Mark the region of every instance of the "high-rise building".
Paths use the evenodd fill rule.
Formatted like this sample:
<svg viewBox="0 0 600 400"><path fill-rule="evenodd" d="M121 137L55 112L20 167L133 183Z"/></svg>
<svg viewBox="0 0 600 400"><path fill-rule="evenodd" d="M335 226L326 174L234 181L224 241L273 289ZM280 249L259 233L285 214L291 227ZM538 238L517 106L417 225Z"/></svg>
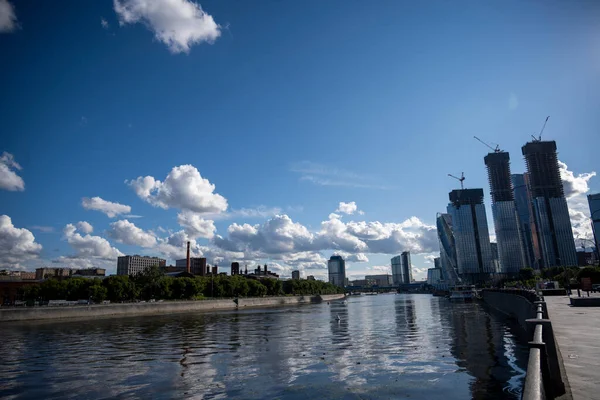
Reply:
<svg viewBox="0 0 600 400"><path fill-rule="evenodd" d="M391 259L392 281L394 286L404 283L403 273L402 269L401 256L396 256L392 258Z"/></svg>
<svg viewBox="0 0 600 400"><path fill-rule="evenodd" d="M190 273L201 276L206 276L206 270L207 262L206 258L202 257L190 257ZM176 267L187 267L187 259L180 259L176 261Z"/></svg>
<svg viewBox="0 0 600 400"><path fill-rule="evenodd" d="M483 159L487 168L492 201L492 209L498 249L498 253L499 271L493 271L511 274L517 274L525 265L525 255L523 249L511 179L509 153L505 152L496 152L487 154Z"/></svg>
<svg viewBox="0 0 600 400"><path fill-rule="evenodd" d="M592 194L588 195L588 200L590 211L590 215L592 220L592 224L593 232L595 240L596 248L596 255L600 250L600 193L596 194Z"/></svg>
<svg viewBox="0 0 600 400"><path fill-rule="evenodd" d="M511 179L513 188L513 192L515 204L521 236L521 241L525 259L525 266L534 268L536 265L536 259L534 256L531 223L530 204L526 178L526 174L512 174Z"/></svg>
<svg viewBox="0 0 600 400"><path fill-rule="evenodd" d="M572 229L559 169L555 141L536 141L525 143L521 149L526 161L532 201L532 207L542 259L543 267L562 266L577 266L577 258Z"/></svg>
<svg viewBox="0 0 600 400"><path fill-rule="evenodd" d="M412 272L412 267L410 253L409 251L405 251L401 253L401 263L403 274L403 276L405 280L403 283L407 283L408 284L412 282L413 281Z"/></svg>
<svg viewBox="0 0 600 400"><path fill-rule="evenodd" d="M373 285L378 285L376 286L384 287L391 286L392 284L392 275L386 274L380 274L378 275L366 275L365 278L366 281L374 281Z"/></svg>
<svg viewBox="0 0 600 400"><path fill-rule="evenodd" d="M483 189L459 189L449 193L450 204L448 206L448 212L451 216L452 227L456 248L457 271L460 277L466 282L475 283L486 280L489 274L493 272L491 258L491 248L485 207L483 203Z"/></svg>
<svg viewBox="0 0 600 400"><path fill-rule="evenodd" d="M496 273L501 273L502 271L500 266L499 259L498 244L494 242L490 242L490 246L492 258L492 270Z"/></svg>
<svg viewBox="0 0 600 400"><path fill-rule="evenodd" d="M437 213L436 224L440 250L440 265L444 278L449 285L456 285L462 281L458 275L458 269L456 255L456 246L452 229L452 219L450 214Z"/></svg>
<svg viewBox="0 0 600 400"><path fill-rule="evenodd" d="M232 276L237 275L239 275L240 267L239 263L237 262L232 262L231 265L231 274Z"/></svg>
<svg viewBox="0 0 600 400"><path fill-rule="evenodd" d="M166 260L155 257L132 255L118 257L117 266L117 275L135 275L145 270L154 266L161 267L166 267Z"/></svg>
<svg viewBox="0 0 600 400"><path fill-rule="evenodd" d="M292 279L297 280L301 279L300 278L300 272L299 270L296 270L292 271Z"/></svg>
<svg viewBox="0 0 600 400"><path fill-rule="evenodd" d="M331 256L328 262L328 267L329 283L340 287L344 287L346 275L345 277L345 261L341 256L337 256L333 255L335 256Z"/></svg>

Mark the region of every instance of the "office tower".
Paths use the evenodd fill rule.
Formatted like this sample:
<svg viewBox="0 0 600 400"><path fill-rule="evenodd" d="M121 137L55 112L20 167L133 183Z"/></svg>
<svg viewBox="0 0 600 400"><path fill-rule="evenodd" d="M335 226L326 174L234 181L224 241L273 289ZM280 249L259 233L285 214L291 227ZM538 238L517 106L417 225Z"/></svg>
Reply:
<svg viewBox="0 0 600 400"><path fill-rule="evenodd" d="M450 203L448 207L448 212L451 216L453 233L456 247L456 257L458 274L465 282L474 283L485 281L492 272L491 249L485 207L483 203L483 189L462 189L449 192Z"/></svg>
<svg viewBox="0 0 600 400"><path fill-rule="evenodd" d="M344 287L345 281L345 263L344 259L340 256L331 256L328 262L329 283L340 287Z"/></svg>
<svg viewBox="0 0 600 400"><path fill-rule="evenodd" d="M117 266L117 275L134 275L144 271L149 268L154 267L152 266L162 267L166 266L166 260L155 257L142 256L136 255L132 256L128 255L118 257Z"/></svg>
<svg viewBox="0 0 600 400"><path fill-rule="evenodd" d="M532 203L532 212L536 227L542 259L543 267L562 266L577 266L577 259L571 224L559 170L555 141L535 141L525 143L521 150L526 160Z"/></svg>
<svg viewBox="0 0 600 400"><path fill-rule="evenodd" d="M218 275L218 266L216 265L215 264L212 268L212 275Z"/></svg>
<svg viewBox="0 0 600 400"><path fill-rule="evenodd" d="M412 273L412 267L410 253L409 251L405 251L401 253L401 265L404 279L405 279L404 283L410 284L413 280Z"/></svg>
<svg viewBox="0 0 600 400"><path fill-rule="evenodd" d="M456 285L462 281L458 275L458 269L456 255L456 246L452 229L452 217L448 214L438 213L436 219L436 224L440 250L440 265L444 278L449 285Z"/></svg>
<svg viewBox="0 0 600 400"><path fill-rule="evenodd" d="M190 257L190 272L195 275L206 276L206 265L207 260L203 257ZM187 267L187 259L180 259L176 261L176 267Z"/></svg>
<svg viewBox="0 0 600 400"><path fill-rule="evenodd" d="M391 259L392 281L395 286L399 285L404 283L401 260L401 256L396 256L392 258Z"/></svg>
<svg viewBox="0 0 600 400"><path fill-rule="evenodd" d="M502 273L499 261L498 243L492 242L491 241L490 245L492 261L492 270L496 273Z"/></svg>
<svg viewBox="0 0 600 400"><path fill-rule="evenodd" d="M595 242L596 248L596 254L599 254L600 250L600 193L596 194L592 194L587 196L590 210L590 216L592 221L592 225Z"/></svg>
<svg viewBox="0 0 600 400"><path fill-rule="evenodd" d="M232 276L237 275L239 275L240 267L238 262L232 262L231 265L231 274Z"/></svg>
<svg viewBox="0 0 600 400"><path fill-rule="evenodd" d="M511 274L517 274L525 265L525 256L522 245L522 240L520 231L515 203L510 171L510 162L509 153L505 152L495 152L487 154L483 159L487 168L492 201L492 212L493 216L497 242L498 252L499 271L493 271Z"/></svg>
<svg viewBox="0 0 600 400"><path fill-rule="evenodd" d="M292 279L297 280L301 279L300 278L300 272L299 270L296 270L292 271Z"/></svg>
<svg viewBox="0 0 600 400"><path fill-rule="evenodd" d="M536 264L536 259L534 255L532 233L531 224L532 220L530 212L529 197L527 185L526 174L512 174L511 179L513 188L513 192L515 204L521 236L521 241L524 254L525 266L535 268Z"/></svg>

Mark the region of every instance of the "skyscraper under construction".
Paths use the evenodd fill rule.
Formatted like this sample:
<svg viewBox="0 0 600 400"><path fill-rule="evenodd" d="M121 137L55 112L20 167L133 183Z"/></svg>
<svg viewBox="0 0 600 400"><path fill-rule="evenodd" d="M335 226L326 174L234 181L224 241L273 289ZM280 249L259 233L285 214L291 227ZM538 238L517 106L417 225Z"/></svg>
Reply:
<svg viewBox="0 0 600 400"><path fill-rule="evenodd" d="M547 141L535 140L524 144L522 150L527 166L531 198L532 212L536 229L537 240L542 258L543 267L562 266L577 266L576 252L567 204L560 175L555 141Z"/></svg>
<svg viewBox="0 0 600 400"><path fill-rule="evenodd" d="M518 221L511 179L509 153L501 151L496 151L485 155L484 160L487 169L492 201L492 211L497 240L500 269L502 273L516 274L526 265L524 252L522 244L522 237Z"/></svg>

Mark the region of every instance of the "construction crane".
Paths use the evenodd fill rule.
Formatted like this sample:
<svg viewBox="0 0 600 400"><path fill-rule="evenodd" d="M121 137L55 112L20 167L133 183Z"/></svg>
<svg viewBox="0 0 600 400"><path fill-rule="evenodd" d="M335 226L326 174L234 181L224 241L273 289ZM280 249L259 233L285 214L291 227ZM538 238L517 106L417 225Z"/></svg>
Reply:
<svg viewBox="0 0 600 400"><path fill-rule="evenodd" d="M542 134L545 128L547 122L549 118L549 116L548 115L546 119L540 132L538 137L532 136L534 142L538 142L541 141Z"/></svg>
<svg viewBox="0 0 600 400"><path fill-rule="evenodd" d="M463 183L465 179L464 174L464 172L461 172L461 176L460 178L455 176L451 174L448 174L448 176L453 178L459 181L460 181L461 186L461 190L465 189L464 188L464 184Z"/></svg>
<svg viewBox="0 0 600 400"><path fill-rule="evenodd" d="M487 147L491 149L494 153L498 153L502 151L499 147L499 146L497 143L495 148L492 147L487 143L482 140L476 136L473 136L473 137Z"/></svg>

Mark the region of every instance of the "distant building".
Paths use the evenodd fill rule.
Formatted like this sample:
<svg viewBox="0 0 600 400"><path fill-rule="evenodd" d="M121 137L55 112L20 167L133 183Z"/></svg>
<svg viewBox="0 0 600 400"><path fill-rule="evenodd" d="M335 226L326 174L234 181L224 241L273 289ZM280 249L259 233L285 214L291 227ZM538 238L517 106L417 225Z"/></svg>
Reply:
<svg viewBox="0 0 600 400"><path fill-rule="evenodd" d="M297 280L301 279L300 278L300 272L299 270L296 270L292 271L292 279Z"/></svg>
<svg viewBox="0 0 600 400"><path fill-rule="evenodd" d="M384 287L392 286L393 282L392 275L388 274L379 274L377 275L366 275L365 278L366 281L374 281L373 285Z"/></svg>
<svg viewBox="0 0 600 400"><path fill-rule="evenodd" d="M329 283L340 287L344 287L346 279L345 272L345 263L344 259L340 256L333 255L335 256L331 256L328 262L328 271Z"/></svg>
<svg viewBox="0 0 600 400"><path fill-rule="evenodd" d="M502 273L502 270L499 261L498 248L498 244L491 241L490 245L492 258L492 268L495 273Z"/></svg>
<svg viewBox="0 0 600 400"><path fill-rule="evenodd" d="M441 269L435 268L429 268L427 271L427 284L435 287L439 286L442 280L442 278Z"/></svg>
<svg viewBox="0 0 600 400"><path fill-rule="evenodd" d="M218 265L214 265L212 268L212 275L218 275Z"/></svg>
<svg viewBox="0 0 600 400"><path fill-rule="evenodd" d="M306 279L309 280L310 280L314 281L315 279L316 278L312 275L308 275Z"/></svg>
<svg viewBox="0 0 600 400"><path fill-rule="evenodd" d="M194 275L205 276L207 269L207 259L204 257L190 257L190 272ZM180 259L176 261L176 267L182 267L185 269L187 266L187 259Z"/></svg>
<svg viewBox="0 0 600 400"><path fill-rule="evenodd" d="M400 254L400 256L396 256L391 259L392 279L392 285L396 286L400 284L409 284L412 280L412 269L410 257L410 252L406 251Z"/></svg>
<svg viewBox="0 0 600 400"><path fill-rule="evenodd" d="M377 285L377 281L373 279L368 279L364 278L366 279L360 279L354 280L350 282L350 286L370 287Z"/></svg>
<svg viewBox="0 0 600 400"><path fill-rule="evenodd" d="M495 268L494 272L499 272L511 274L517 274L525 265L525 255L522 245L522 240L513 193L510 169L510 160L508 152L494 152L488 154L484 157L484 161L487 168L492 202L492 211L497 242L498 257L497 257L499 268Z"/></svg>
<svg viewBox="0 0 600 400"><path fill-rule="evenodd" d="M592 224L595 241L597 251L597 255L600 248L600 193L596 194L591 194L587 196L590 210L590 215L592 220Z"/></svg>
<svg viewBox="0 0 600 400"><path fill-rule="evenodd" d="M527 143L521 148L526 161L532 200L533 215L537 229L537 234L542 255L543 267L562 266L577 266L577 260L576 251L568 208L560 175L555 141L540 141L536 140Z"/></svg>
<svg viewBox="0 0 600 400"><path fill-rule="evenodd" d="M531 226L532 220L530 212L530 206L529 191L527 187L527 181L526 174L512 174L511 179L513 187L513 191L515 204L521 236L522 246L525 257L525 266L538 269L536 259L534 255L532 232Z"/></svg>
<svg viewBox="0 0 600 400"><path fill-rule="evenodd" d="M434 267L441 270L441 258L439 257L435 257L434 260Z"/></svg>
<svg viewBox="0 0 600 400"><path fill-rule="evenodd" d="M104 277L106 274L106 269L100 268L88 268L86 269L74 269L72 275L76 275L90 277Z"/></svg>
<svg viewBox="0 0 600 400"><path fill-rule="evenodd" d="M476 283L486 280L489 274L493 272L491 258L491 249L485 207L483 203L483 189L459 189L449 193L448 213L450 214L452 223L452 231L456 247L456 255L458 274L466 283Z"/></svg>
<svg viewBox="0 0 600 400"><path fill-rule="evenodd" d="M134 255L128 255L124 256L118 257L117 266L117 275L135 275L144 271L149 268L154 266L161 267L166 267L166 260L157 257L153 257Z"/></svg>
<svg viewBox="0 0 600 400"><path fill-rule="evenodd" d="M270 271L268 271L268 267L266 263L262 268L259 264L252 274L246 274L247 277L257 279L262 279L266 278L273 279L279 279L279 275Z"/></svg>
<svg viewBox="0 0 600 400"><path fill-rule="evenodd" d="M73 273L72 269L68 268L37 268L35 274L35 279L38 280L53 278L57 278L68 277Z"/></svg>
<svg viewBox="0 0 600 400"><path fill-rule="evenodd" d="M181 273L186 272L186 265L182 266L183 267L168 265L170 266L160 267L161 271L162 271L167 274L172 273Z"/></svg>
<svg viewBox="0 0 600 400"><path fill-rule="evenodd" d="M236 275L239 275L240 271L240 266L238 262L232 262L231 265L231 274L232 276Z"/></svg>

